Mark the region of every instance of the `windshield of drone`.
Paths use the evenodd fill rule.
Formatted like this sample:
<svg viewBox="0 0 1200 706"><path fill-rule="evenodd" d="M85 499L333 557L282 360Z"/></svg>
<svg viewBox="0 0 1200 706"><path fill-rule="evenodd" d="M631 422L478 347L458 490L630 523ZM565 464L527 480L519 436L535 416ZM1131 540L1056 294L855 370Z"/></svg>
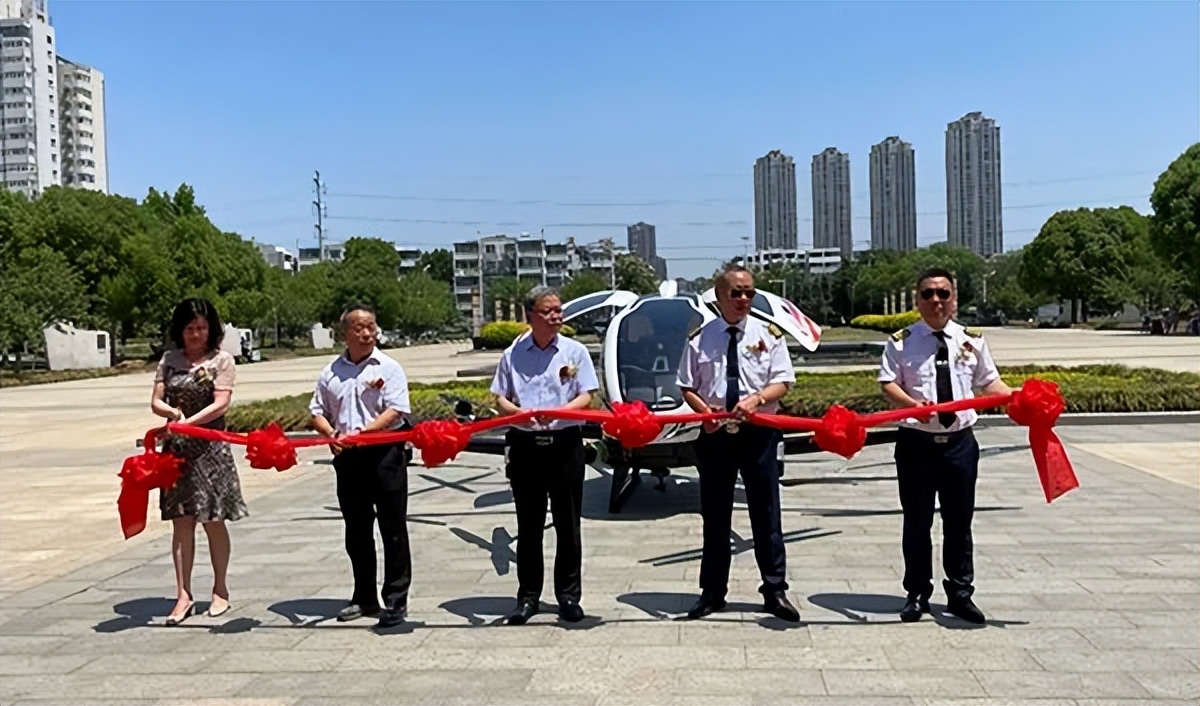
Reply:
<svg viewBox="0 0 1200 706"><path fill-rule="evenodd" d="M702 321L702 316L683 298L645 300L621 320L617 334L617 362L621 395L626 402L641 401L653 410L671 410L683 404L682 394L676 382L677 368L690 331L694 330Z"/></svg>

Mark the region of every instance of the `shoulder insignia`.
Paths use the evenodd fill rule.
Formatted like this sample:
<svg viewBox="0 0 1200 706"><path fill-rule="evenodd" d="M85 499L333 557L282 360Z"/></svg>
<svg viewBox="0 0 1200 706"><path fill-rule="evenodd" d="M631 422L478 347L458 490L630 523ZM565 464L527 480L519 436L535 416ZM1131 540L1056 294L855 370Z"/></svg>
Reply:
<svg viewBox="0 0 1200 706"><path fill-rule="evenodd" d="M783 330L776 324L771 323L768 328L769 333L776 338L782 338L784 334Z"/></svg>
<svg viewBox="0 0 1200 706"><path fill-rule="evenodd" d="M893 333L890 337L893 341L898 342L902 341L911 335L911 331L907 328L904 328Z"/></svg>
<svg viewBox="0 0 1200 706"><path fill-rule="evenodd" d="M697 327L688 333L688 341L694 338L701 333L702 329L703 329L703 325Z"/></svg>
<svg viewBox="0 0 1200 706"><path fill-rule="evenodd" d="M975 338L981 338L983 335L983 330L976 328L965 328L965 334L970 337Z"/></svg>

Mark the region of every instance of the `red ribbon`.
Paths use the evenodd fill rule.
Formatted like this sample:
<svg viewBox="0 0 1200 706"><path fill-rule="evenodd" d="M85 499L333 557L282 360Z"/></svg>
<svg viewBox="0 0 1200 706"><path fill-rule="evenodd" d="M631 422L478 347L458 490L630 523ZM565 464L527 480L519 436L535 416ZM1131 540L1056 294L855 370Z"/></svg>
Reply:
<svg viewBox="0 0 1200 706"><path fill-rule="evenodd" d="M1053 430L1054 424L1065 408L1065 403L1056 384L1050 381L1034 378L1026 381L1021 389L1015 391L1007 410L1009 417L1019 424L1029 428L1029 441L1047 503L1080 486L1064 446Z"/></svg>
<svg viewBox="0 0 1200 706"><path fill-rule="evenodd" d="M867 429L913 418L927 420L939 412L954 412L1008 405L1008 415L1017 423L1029 428L1029 439L1040 480L1048 503L1079 485L1067 453L1052 427L1066 406L1056 384L1041 379L1029 379L1021 389L1011 395L995 395L860 415L840 405L834 405L819 419L767 414L750 414L745 421L785 431L811 432L819 448L850 459L864 447ZM528 410L509 416L497 417L465 424L451 420L426 420L404 431L359 433L342 438L337 442L346 446L411 443L421 451L424 466L435 467L457 458L474 434L500 427L556 419L599 423L603 432L628 448L641 448L657 439L666 425L721 421L735 418L731 412L655 414L640 401L629 403L615 402L609 410ZM127 458L120 473L122 488L118 503L126 538L143 531L150 488L169 488L180 476L182 459L153 450L157 429L147 432L143 455ZM251 468L285 470L297 465L296 448L329 445L328 438L290 439L274 421L266 428L242 434L177 423L167 424L168 432L214 441L246 445Z"/></svg>
<svg viewBox="0 0 1200 706"><path fill-rule="evenodd" d="M177 482L182 472L183 459L170 453L157 452L156 448L158 429L147 431L143 441L144 454L126 458L119 474L121 481L120 493L117 502L120 522L125 539L141 533L146 528L150 490L157 488L163 490L169 489Z"/></svg>

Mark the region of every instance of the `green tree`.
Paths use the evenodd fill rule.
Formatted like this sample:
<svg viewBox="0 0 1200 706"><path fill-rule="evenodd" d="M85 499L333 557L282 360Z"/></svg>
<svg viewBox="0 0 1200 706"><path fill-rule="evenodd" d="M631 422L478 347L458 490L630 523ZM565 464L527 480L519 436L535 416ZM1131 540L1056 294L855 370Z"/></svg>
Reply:
<svg viewBox="0 0 1200 706"><path fill-rule="evenodd" d="M1008 318L1022 320L1032 317L1041 301L1023 288L1020 283L1022 263L1025 255L1025 248L998 255L987 263L987 280L982 280L981 307L985 312L1002 311Z"/></svg>
<svg viewBox="0 0 1200 706"><path fill-rule="evenodd" d="M424 332L434 331L457 321L459 317L450 285L431 276L426 270L415 270L401 278L398 284L400 307L396 328L407 335L415 337Z"/></svg>
<svg viewBox="0 0 1200 706"><path fill-rule="evenodd" d="M22 251L0 271L0 350L12 351L18 354L27 346L39 351L44 347L43 329L55 321L75 322L86 313L86 299L83 279L64 255L45 245L39 245Z"/></svg>
<svg viewBox="0 0 1200 706"><path fill-rule="evenodd" d="M649 294L658 291L658 281L652 266L639 256L632 254L620 254L616 256L614 265L616 289L629 291L638 294Z"/></svg>
<svg viewBox="0 0 1200 706"><path fill-rule="evenodd" d="M427 272L434 280L444 282L452 286L454 281L453 266L453 255L449 250L442 248L423 252L416 263L415 269Z"/></svg>
<svg viewBox="0 0 1200 706"><path fill-rule="evenodd" d="M1101 301L1105 295L1100 283L1125 272L1130 251L1129 243L1137 238L1137 213L1128 207L1117 209L1079 209L1072 211L1061 211L1052 215L1031 243L1025 248L1019 283L1028 291L1072 302L1072 324L1086 319L1090 303Z"/></svg>
<svg viewBox="0 0 1200 706"><path fill-rule="evenodd" d="M1166 171L1156 180L1150 201L1154 211L1151 221L1150 241L1156 254L1186 281L1186 294L1194 301L1200 302L1200 143L1195 143L1170 164Z"/></svg>
<svg viewBox="0 0 1200 706"><path fill-rule="evenodd" d="M571 277L560 289L560 299L564 303L583 296L608 289L608 283L599 275L593 272L584 270Z"/></svg>

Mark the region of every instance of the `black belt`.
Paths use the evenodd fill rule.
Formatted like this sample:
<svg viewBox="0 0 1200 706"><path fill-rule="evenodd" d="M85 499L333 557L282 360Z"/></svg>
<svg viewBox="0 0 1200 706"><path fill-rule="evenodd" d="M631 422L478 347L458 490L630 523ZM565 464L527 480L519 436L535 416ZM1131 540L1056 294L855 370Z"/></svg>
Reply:
<svg viewBox="0 0 1200 706"><path fill-rule="evenodd" d="M510 429L507 433L507 439L510 443L517 442L529 443L539 446L549 446L560 441L569 440L573 437L581 439L581 429L577 426L554 430L531 431L518 429Z"/></svg>
<svg viewBox="0 0 1200 706"><path fill-rule="evenodd" d="M937 433L909 427L900 427L901 435L926 443L939 444L946 444L964 437L973 435L973 427L967 427L953 432Z"/></svg>

